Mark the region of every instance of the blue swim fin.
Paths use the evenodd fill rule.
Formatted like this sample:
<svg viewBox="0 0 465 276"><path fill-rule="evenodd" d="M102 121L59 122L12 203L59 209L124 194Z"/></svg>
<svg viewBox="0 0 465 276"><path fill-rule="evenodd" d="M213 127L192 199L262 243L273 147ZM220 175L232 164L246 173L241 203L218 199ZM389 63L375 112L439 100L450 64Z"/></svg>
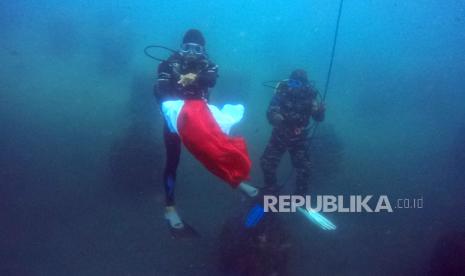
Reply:
<svg viewBox="0 0 465 276"><path fill-rule="evenodd" d="M256 226L263 217L264 215L264 209L262 205L258 203L248 212L245 222L245 227L248 228L252 228Z"/></svg>
<svg viewBox="0 0 465 276"><path fill-rule="evenodd" d="M332 222L326 218L321 214L311 209L309 210L298 206L297 210L309 220L314 223L322 229L325 230L336 230L336 226ZM263 206L261 204L257 203L248 213L246 217L245 224L244 224L246 228L252 228L256 226L260 221L263 217L265 215Z"/></svg>

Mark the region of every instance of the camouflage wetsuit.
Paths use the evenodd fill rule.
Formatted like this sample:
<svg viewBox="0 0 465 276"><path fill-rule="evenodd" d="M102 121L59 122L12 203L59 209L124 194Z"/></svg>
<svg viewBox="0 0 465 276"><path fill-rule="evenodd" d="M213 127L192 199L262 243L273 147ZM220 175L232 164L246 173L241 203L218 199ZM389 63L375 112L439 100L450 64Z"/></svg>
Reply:
<svg viewBox="0 0 465 276"><path fill-rule="evenodd" d="M310 175L311 164L307 153L308 139L308 131L307 127L312 116L317 121L322 121L324 118L324 112L318 111L316 99L317 91L309 84L305 84L298 88L291 88L286 81L282 81L278 85L274 96L267 111L267 116L268 120L273 126L272 134L268 144L260 160L261 165L264 175L265 187L264 192L271 193L276 192L277 184L277 180L276 171L280 161L285 152L289 151L292 163L296 173L296 181L295 194L303 195L306 191Z"/></svg>

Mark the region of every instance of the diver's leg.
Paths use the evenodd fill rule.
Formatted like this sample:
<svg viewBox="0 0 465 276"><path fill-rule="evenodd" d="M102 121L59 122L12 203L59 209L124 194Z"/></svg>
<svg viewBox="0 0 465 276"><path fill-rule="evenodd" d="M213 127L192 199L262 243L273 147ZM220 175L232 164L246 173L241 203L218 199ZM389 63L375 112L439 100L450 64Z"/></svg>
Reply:
<svg viewBox="0 0 465 276"><path fill-rule="evenodd" d="M175 203L174 194L176 178L176 171L179 163L181 148L181 142L179 136L175 133L170 132L165 122L164 129L164 138L166 153L166 160L164 173L163 178L165 193L166 208L165 211L165 218L169 221L171 226L175 228L182 228L183 224L174 207Z"/></svg>
<svg viewBox="0 0 465 276"><path fill-rule="evenodd" d="M280 161L282 157L286 150L285 144L282 141L276 131L273 131L269 142L263 154L260 159L260 164L263 172L265 185L263 192L268 193L274 194L277 189L277 169Z"/></svg>
<svg viewBox="0 0 465 276"><path fill-rule="evenodd" d="M171 206L175 204L174 196L174 192L176 177L176 173L180 158L181 144L179 136L175 133L170 132L166 124L164 126L164 138L166 153L166 158L163 179L165 189L166 201L166 206Z"/></svg>
<svg viewBox="0 0 465 276"><path fill-rule="evenodd" d="M291 161L296 173L296 183L295 190L294 194L299 195L305 196L307 192L308 186L310 180L311 172L311 164L309 156L307 151L308 141L305 134L300 137L292 142L289 149Z"/></svg>

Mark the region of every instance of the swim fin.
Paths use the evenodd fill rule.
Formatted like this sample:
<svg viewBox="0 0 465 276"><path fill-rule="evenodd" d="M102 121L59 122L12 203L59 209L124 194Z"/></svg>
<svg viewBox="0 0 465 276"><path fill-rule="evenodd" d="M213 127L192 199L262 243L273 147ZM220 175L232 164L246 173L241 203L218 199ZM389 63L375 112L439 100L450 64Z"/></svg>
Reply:
<svg viewBox="0 0 465 276"><path fill-rule="evenodd" d="M306 209L298 206L297 210L309 220L314 223L322 229L325 230L335 230L336 226L330 221L326 218L320 213L316 211L311 209Z"/></svg>
<svg viewBox="0 0 465 276"><path fill-rule="evenodd" d="M169 222L168 223L168 227L169 227L172 238L177 239L191 239L200 237L199 233L191 226L184 221L182 221L184 227L180 228L175 228L171 226Z"/></svg>
<svg viewBox="0 0 465 276"><path fill-rule="evenodd" d="M258 203L256 204L255 204L253 208L248 212L246 217L245 224L244 224L246 228L252 228L256 226L264 216L264 209L262 205Z"/></svg>
<svg viewBox="0 0 465 276"><path fill-rule="evenodd" d="M306 218L324 230L336 230L336 226L328 219L326 218L320 213L312 209L308 210L299 206L297 209L299 213L301 213ZM257 203L247 214L244 225L247 228L252 228L256 226L265 215L263 206L261 204Z"/></svg>

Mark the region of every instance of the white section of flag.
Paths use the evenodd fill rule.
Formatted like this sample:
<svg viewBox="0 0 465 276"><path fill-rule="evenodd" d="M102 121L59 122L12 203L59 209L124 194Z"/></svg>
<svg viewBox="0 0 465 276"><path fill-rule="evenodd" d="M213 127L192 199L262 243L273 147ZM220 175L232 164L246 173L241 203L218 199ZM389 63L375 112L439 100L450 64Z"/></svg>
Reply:
<svg viewBox="0 0 465 276"><path fill-rule="evenodd" d="M213 105L208 104L210 111L224 133L229 134L231 127L242 119L244 114L244 106L240 104L235 105L227 104L220 110L219 108ZM184 100L176 100L172 101L166 101L162 103L162 112L164 117L171 132L178 133L177 126L177 120L180 113L184 104Z"/></svg>

